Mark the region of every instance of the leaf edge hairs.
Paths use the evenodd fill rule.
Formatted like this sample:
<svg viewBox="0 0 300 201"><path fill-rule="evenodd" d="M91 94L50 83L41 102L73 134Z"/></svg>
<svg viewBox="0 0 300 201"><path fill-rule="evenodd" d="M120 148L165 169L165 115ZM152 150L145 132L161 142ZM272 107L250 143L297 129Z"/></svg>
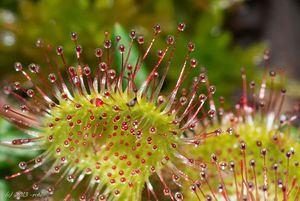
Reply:
<svg viewBox="0 0 300 201"><path fill-rule="evenodd" d="M197 160L202 161L199 165L200 169L193 170L193 169L182 168L186 173L190 173L196 181L193 185L183 187L185 196L188 200L192 199L195 195L199 198L207 200L278 200L299 200L300 196L299 175L299 165L300 157L297 153L300 149L299 136L300 132L294 123L298 119L300 102L299 101L294 104L289 100L285 107L284 102L286 98L286 89L281 87L285 85L281 69L275 70L269 68L270 53L266 52L264 56L265 64L265 68L259 84L257 84L253 81L247 82L246 73L243 67L241 71L242 85L243 86L241 100L227 111L223 107L225 99L221 96L218 112L218 121L214 122L203 122L196 130L215 129L220 135L229 125L234 131L234 137L226 136L219 138L211 138L203 141L197 149L193 149L187 148L192 156L198 156Z"/></svg>

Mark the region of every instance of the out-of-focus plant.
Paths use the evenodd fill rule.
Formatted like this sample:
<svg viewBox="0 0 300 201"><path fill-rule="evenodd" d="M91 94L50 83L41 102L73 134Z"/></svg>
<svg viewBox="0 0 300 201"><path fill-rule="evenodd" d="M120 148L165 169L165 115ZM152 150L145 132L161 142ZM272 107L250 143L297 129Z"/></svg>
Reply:
<svg viewBox="0 0 300 201"><path fill-rule="evenodd" d="M248 197L256 201L264 199L281 200L298 200L300 195L297 179L299 175L299 156L296 151L300 149L299 138L300 129L296 127L299 111L299 102L287 101L288 96L286 88L277 89L275 86L277 82L281 82L281 76L274 71L270 71L268 76L266 72L260 82L253 82L247 83L246 74L242 70L243 90L242 95L239 102L235 104L231 109L224 109L222 106L218 108L218 120L209 122L202 121L193 132L200 132L194 139L195 147L187 152L194 156L199 157L195 161L199 163L200 169L196 169L189 168L186 172L186 166L181 169L186 173L189 171L194 172L192 178L195 184L189 184L184 188L186 200L198 200L197 196L202 198L202 194L208 200L220 199L228 200L228 198L235 200L242 200ZM201 135L208 137L202 140Z"/></svg>

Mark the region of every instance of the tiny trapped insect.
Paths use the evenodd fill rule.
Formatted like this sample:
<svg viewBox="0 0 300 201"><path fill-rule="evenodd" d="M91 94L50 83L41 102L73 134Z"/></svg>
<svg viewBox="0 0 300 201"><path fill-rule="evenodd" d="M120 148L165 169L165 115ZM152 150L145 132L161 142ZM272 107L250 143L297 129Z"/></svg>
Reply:
<svg viewBox="0 0 300 201"><path fill-rule="evenodd" d="M127 103L128 108L129 107L133 107L137 102L137 97L134 97L131 101Z"/></svg>

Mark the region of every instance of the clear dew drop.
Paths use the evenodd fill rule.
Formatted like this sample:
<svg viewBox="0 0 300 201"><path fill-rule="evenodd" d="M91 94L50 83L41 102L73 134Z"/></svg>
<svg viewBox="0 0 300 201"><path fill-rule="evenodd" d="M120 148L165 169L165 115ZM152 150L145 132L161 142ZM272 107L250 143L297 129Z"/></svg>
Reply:
<svg viewBox="0 0 300 201"><path fill-rule="evenodd" d="M94 180L96 183L100 183L100 177L99 176L95 176Z"/></svg>
<svg viewBox="0 0 300 201"><path fill-rule="evenodd" d="M185 23L179 23L178 26L178 31L182 31L180 32L184 31L186 26Z"/></svg>
<svg viewBox="0 0 300 201"><path fill-rule="evenodd" d="M59 173L61 169L60 166L55 166L53 169L53 173Z"/></svg>
<svg viewBox="0 0 300 201"><path fill-rule="evenodd" d="M192 193L195 193L196 191L196 185L191 185L189 188Z"/></svg>
<svg viewBox="0 0 300 201"><path fill-rule="evenodd" d="M88 175L90 175L92 172L91 168L86 168L85 170L85 174Z"/></svg>
<svg viewBox="0 0 300 201"><path fill-rule="evenodd" d="M194 68L196 67L198 62L196 62L198 61L194 58L190 60L190 65L193 69Z"/></svg>
<svg viewBox="0 0 300 201"><path fill-rule="evenodd" d="M57 55L61 56L63 53L63 47L62 46L58 46L56 50Z"/></svg>
<svg viewBox="0 0 300 201"><path fill-rule="evenodd" d="M156 170L154 166L151 166L150 169L151 173L155 173Z"/></svg>
<svg viewBox="0 0 300 201"><path fill-rule="evenodd" d="M19 168L23 170L26 169L27 165L27 163L23 161L19 163Z"/></svg>
<svg viewBox="0 0 300 201"><path fill-rule="evenodd" d="M6 104L4 106L3 104L3 109L6 113L7 112L10 110L10 105Z"/></svg>
<svg viewBox="0 0 300 201"><path fill-rule="evenodd" d="M153 28L155 33L157 34L161 32L161 26L158 24L153 27L155 28Z"/></svg>
<svg viewBox="0 0 300 201"><path fill-rule="evenodd" d="M15 90L19 90L21 88L21 84L19 82L15 82L14 85Z"/></svg>
<svg viewBox="0 0 300 201"><path fill-rule="evenodd" d="M107 64L105 62L101 62L99 65L100 71L102 71L103 72L107 70Z"/></svg>
<svg viewBox="0 0 300 201"><path fill-rule="evenodd" d="M15 69L17 72L22 70L23 68L21 63L20 62L16 62L14 68L15 66Z"/></svg>
<svg viewBox="0 0 300 201"><path fill-rule="evenodd" d="M52 73L48 75L48 80L52 83L54 83L56 81L56 77L55 74Z"/></svg>
<svg viewBox="0 0 300 201"><path fill-rule="evenodd" d="M203 103L207 98L206 95L202 94L200 94L199 96L199 100Z"/></svg>
<svg viewBox="0 0 300 201"><path fill-rule="evenodd" d="M156 128L154 127L151 127L149 130L151 131L149 132L153 134L156 133Z"/></svg>
<svg viewBox="0 0 300 201"><path fill-rule="evenodd" d="M25 105L21 105L20 108L23 113L24 111L24 113L29 111L29 108Z"/></svg>
<svg viewBox="0 0 300 201"><path fill-rule="evenodd" d="M87 76L89 76L91 72L91 71L90 67L86 66L84 68L84 74Z"/></svg>
<svg viewBox="0 0 300 201"><path fill-rule="evenodd" d="M103 54L103 50L101 48L97 48L96 50L95 48L95 55L97 58L101 58Z"/></svg>
<svg viewBox="0 0 300 201"><path fill-rule="evenodd" d="M37 39L39 40L36 40L36 47L39 47L37 48L43 47L43 41L41 39Z"/></svg>
<svg viewBox="0 0 300 201"><path fill-rule="evenodd" d="M165 102L165 97L161 95L160 95L157 100L157 102L159 105Z"/></svg>
<svg viewBox="0 0 300 201"><path fill-rule="evenodd" d="M170 190L168 188L164 188L163 192L165 196L168 196L170 194Z"/></svg>
<svg viewBox="0 0 300 201"><path fill-rule="evenodd" d="M132 126L136 129L137 129L139 124L138 120L134 120L132 124Z"/></svg>
<svg viewBox="0 0 300 201"><path fill-rule="evenodd" d="M79 77L77 76L73 76L75 77L72 77L73 84L75 84L75 85L79 83Z"/></svg>
<svg viewBox="0 0 300 201"><path fill-rule="evenodd" d="M39 189L39 185L35 183L32 185L32 189L34 190L38 190Z"/></svg>
<svg viewBox="0 0 300 201"><path fill-rule="evenodd" d="M132 30L129 35L131 39L135 39L136 37L136 31L134 30Z"/></svg>
<svg viewBox="0 0 300 201"><path fill-rule="evenodd" d="M144 42L144 38L141 34L138 38L138 42L141 46Z"/></svg>
<svg viewBox="0 0 300 201"><path fill-rule="evenodd" d="M219 184L218 189L219 193L222 193L224 189L223 185L221 184Z"/></svg>
<svg viewBox="0 0 300 201"><path fill-rule="evenodd" d="M216 91L216 87L214 86L210 86L209 88L209 92L212 94L214 94Z"/></svg>
<svg viewBox="0 0 300 201"><path fill-rule="evenodd" d="M158 58L162 58L164 53L163 52L162 50L158 50L157 53Z"/></svg>
<svg viewBox="0 0 300 201"><path fill-rule="evenodd" d="M124 53L126 48L125 47L122 43L119 47L119 49L120 53Z"/></svg>
<svg viewBox="0 0 300 201"><path fill-rule="evenodd" d="M83 48L79 45L78 44L75 48L75 50L77 54L81 54L83 50Z"/></svg>
<svg viewBox="0 0 300 201"><path fill-rule="evenodd" d="M248 184L249 191L252 192L254 190L254 186L253 182L249 181Z"/></svg>
<svg viewBox="0 0 300 201"><path fill-rule="evenodd" d="M86 201L87 199L86 195L81 195L79 200L82 201Z"/></svg>
<svg viewBox="0 0 300 201"><path fill-rule="evenodd" d="M53 187L49 187L47 190L49 194L49 195L53 195L54 193L54 188Z"/></svg>
<svg viewBox="0 0 300 201"><path fill-rule="evenodd" d="M174 36L171 35L167 37L167 43L168 45L172 45L174 42Z"/></svg>
<svg viewBox="0 0 300 201"><path fill-rule="evenodd" d="M178 201L182 201L183 200L183 196L182 193L178 192L176 192L175 195L175 200Z"/></svg>
<svg viewBox="0 0 300 201"><path fill-rule="evenodd" d="M77 33L75 32L71 32L71 39L72 41L76 41L78 38Z"/></svg>
<svg viewBox="0 0 300 201"><path fill-rule="evenodd" d="M212 200L212 196L210 195L206 195L205 198L207 201L211 201Z"/></svg>
<svg viewBox="0 0 300 201"><path fill-rule="evenodd" d="M106 195L103 195L103 194L99 196L99 200L105 200L106 199Z"/></svg>
<svg viewBox="0 0 300 201"><path fill-rule="evenodd" d="M105 49L109 49L111 46L111 41L109 40L105 40L104 43L104 47Z"/></svg>
<svg viewBox="0 0 300 201"><path fill-rule="evenodd" d="M39 65L34 64L30 64L28 67L31 73L35 73L35 74L39 73L40 69Z"/></svg>
<svg viewBox="0 0 300 201"><path fill-rule="evenodd" d="M233 128L229 128L226 130L228 134L232 135L234 132Z"/></svg>
<svg viewBox="0 0 300 201"><path fill-rule="evenodd" d="M33 97L35 94L33 90L32 89L28 89L26 92L26 93L28 96L29 97Z"/></svg>
<svg viewBox="0 0 300 201"><path fill-rule="evenodd" d="M10 94L10 90L11 90L9 86L4 86L3 89L3 91L5 95L9 95Z"/></svg>
<svg viewBox="0 0 300 201"><path fill-rule="evenodd" d="M231 171L233 172L235 169L235 164L232 160L229 164L230 170Z"/></svg>
<svg viewBox="0 0 300 201"><path fill-rule="evenodd" d="M172 177L172 179L175 183L179 181L179 176L175 174L173 174Z"/></svg>
<svg viewBox="0 0 300 201"><path fill-rule="evenodd" d="M278 186L279 188L283 188L284 187L282 179L279 179L278 182Z"/></svg>
<svg viewBox="0 0 300 201"><path fill-rule="evenodd" d="M70 183L74 182L75 177L73 176L75 175L68 175L67 177L67 181L72 182Z"/></svg>
<svg viewBox="0 0 300 201"><path fill-rule="evenodd" d="M180 97L180 101L179 99L181 105L185 105L187 102L187 98L183 96L184 97Z"/></svg>
<svg viewBox="0 0 300 201"><path fill-rule="evenodd" d="M212 109L208 111L208 115L211 119L212 118L214 117L216 112L214 112L216 111Z"/></svg>
<svg viewBox="0 0 300 201"><path fill-rule="evenodd" d="M195 44L191 42L188 44L188 50L191 52L195 50Z"/></svg>
<svg viewBox="0 0 300 201"><path fill-rule="evenodd" d="M114 192L114 195L117 197L121 196L120 195L120 190L116 189Z"/></svg>
<svg viewBox="0 0 300 201"><path fill-rule="evenodd" d="M116 75L116 71L112 69L111 68L108 72L108 74L111 80L112 78L112 80L115 79Z"/></svg>
<svg viewBox="0 0 300 201"><path fill-rule="evenodd" d="M119 35L117 35L115 38L115 39L117 43L123 38Z"/></svg>
<svg viewBox="0 0 300 201"><path fill-rule="evenodd" d="M223 161L222 160L219 164L219 165L221 169L221 170L225 170L227 167L227 163Z"/></svg>

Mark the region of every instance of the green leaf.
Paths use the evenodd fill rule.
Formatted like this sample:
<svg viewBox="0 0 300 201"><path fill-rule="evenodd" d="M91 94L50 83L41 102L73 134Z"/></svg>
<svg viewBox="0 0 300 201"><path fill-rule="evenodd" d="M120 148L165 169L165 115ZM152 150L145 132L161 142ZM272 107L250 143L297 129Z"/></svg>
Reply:
<svg viewBox="0 0 300 201"><path fill-rule="evenodd" d="M9 194L8 187L7 183L3 180L0 180L0 200L4 201L8 201L9 199L8 200L9 196L8 196Z"/></svg>
<svg viewBox="0 0 300 201"><path fill-rule="evenodd" d="M121 40L119 43L124 45L126 49L125 48L124 59L124 63L125 61L129 50L131 39L129 36L129 33L118 23L116 23L113 30L113 35L114 39L117 35L121 36ZM138 58L139 54L139 51L136 45L136 41L134 41L131 49L127 64L131 64L134 67ZM137 74L136 79L135 77L135 82L137 85L141 85L142 83L146 78L148 74L147 68L146 68L145 64L142 64L140 71ZM117 50L115 54L117 68L120 72L121 68L122 62L122 57L121 53ZM127 68L125 71L125 75L127 75Z"/></svg>

